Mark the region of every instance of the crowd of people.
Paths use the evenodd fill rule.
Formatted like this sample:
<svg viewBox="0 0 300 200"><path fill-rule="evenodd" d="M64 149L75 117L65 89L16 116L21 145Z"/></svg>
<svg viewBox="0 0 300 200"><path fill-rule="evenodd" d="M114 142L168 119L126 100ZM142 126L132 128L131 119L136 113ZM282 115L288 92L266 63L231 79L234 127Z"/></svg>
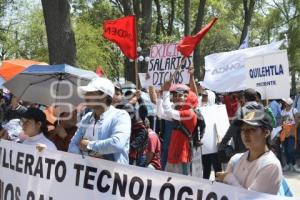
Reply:
<svg viewBox="0 0 300 200"><path fill-rule="evenodd" d="M273 194L277 194L283 178L282 171L288 171L300 172L296 162L295 150L298 143L298 131L297 126L299 119L298 110L294 107L292 98L285 99L271 100L269 105L264 106L259 93L252 89L225 94L217 94L203 87L201 82L195 81L192 68L190 68L190 85L176 84L172 85L170 81L166 81L159 91L151 86L147 89L138 90L134 84L123 85L103 77L94 78L87 86L82 86L77 89L85 98L85 102L74 110L70 112L55 112L56 108L25 102L5 90L1 90L0 119L1 123L0 138L35 146L40 152L45 149L62 151L109 160L127 165L133 165L187 175L191 175L193 152L193 141L199 129L200 141L204 134L213 135L205 130L205 123L201 124L196 110L202 107L225 103L230 125L218 147L220 151L227 149L231 140L235 156L230 158L225 170L223 171L218 152L210 154L202 155L203 173L203 178L210 179L213 166L216 180L222 182L251 190Z"/></svg>

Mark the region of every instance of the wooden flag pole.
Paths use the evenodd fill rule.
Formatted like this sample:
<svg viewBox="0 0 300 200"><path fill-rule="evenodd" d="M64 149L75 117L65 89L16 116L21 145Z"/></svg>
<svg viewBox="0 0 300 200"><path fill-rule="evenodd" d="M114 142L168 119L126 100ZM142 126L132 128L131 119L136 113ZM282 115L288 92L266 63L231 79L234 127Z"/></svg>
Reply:
<svg viewBox="0 0 300 200"><path fill-rule="evenodd" d="M138 70L138 62L136 58L134 64L135 62L135 76L136 88L139 89L139 85Z"/></svg>
<svg viewBox="0 0 300 200"><path fill-rule="evenodd" d="M138 70L138 58L139 57L135 58L135 76L136 88L138 91L139 87L139 83ZM135 24L136 38L135 37L136 41L136 45L135 48L137 52L138 40L138 31L137 27L136 18L135 19Z"/></svg>

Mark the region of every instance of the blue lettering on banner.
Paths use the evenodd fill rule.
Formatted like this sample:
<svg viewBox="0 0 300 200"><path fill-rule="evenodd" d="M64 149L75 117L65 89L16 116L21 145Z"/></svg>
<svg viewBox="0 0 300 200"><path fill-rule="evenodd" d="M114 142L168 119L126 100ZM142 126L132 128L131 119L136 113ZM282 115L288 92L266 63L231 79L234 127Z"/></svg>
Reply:
<svg viewBox="0 0 300 200"><path fill-rule="evenodd" d="M257 78L271 76L277 75L276 76L284 74L282 65L281 64L279 65L275 65L265 66L257 68L251 69L249 70L249 74L252 79L255 78Z"/></svg>
<svg viewBox="0 0 300 200"><path fill-rule="evenodd" d="M267 86L276 85L276 81L274 80L272 81L268 81L256 83L257 88L258 87L262 87Z"/></svg>

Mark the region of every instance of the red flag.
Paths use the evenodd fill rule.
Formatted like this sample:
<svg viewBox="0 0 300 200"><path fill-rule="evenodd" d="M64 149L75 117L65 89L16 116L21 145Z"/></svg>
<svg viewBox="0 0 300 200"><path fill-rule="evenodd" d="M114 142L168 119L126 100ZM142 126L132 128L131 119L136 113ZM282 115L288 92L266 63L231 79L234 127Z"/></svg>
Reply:
<svg viewBox="0 0 300 200"><path fill-rule="evenodd" d="M196 35L192 36L186 36L180 41L179 42L177 46L177 50L185 57L188 57L193 52L197 45L205 35L210 29L217 20L219 18L213 18L208 24L199 31Z"/></svg>
<svg viewBox="0 0 300 200"><path fill-rule="evenodd" d="M105 20L103 26L104 30L103 37L117 44L118 45L125 56L130 59L135 59L137 58L137 54L136 33L136 23L135 16L131 15L132 16L128 16L114 20Z"/></svg>
<svg viewBox="0 0 300 200"><path fill-rule="evenodd" d="M100 77L104 77L105 75L105 73L101 66L98 66L96 69L96 74Z"/></svg>

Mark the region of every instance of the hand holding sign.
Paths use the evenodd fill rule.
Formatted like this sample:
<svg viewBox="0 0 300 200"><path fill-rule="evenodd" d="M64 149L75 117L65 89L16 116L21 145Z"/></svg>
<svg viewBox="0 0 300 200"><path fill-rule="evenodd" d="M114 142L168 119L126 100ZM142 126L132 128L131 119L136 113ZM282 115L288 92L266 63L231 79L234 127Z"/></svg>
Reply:
<svg viewBox="0 0 300 200"><path fill-rule="evenodd" d="M89 142L90 141L86 139L82 139L79 143L79 146L80 150L85 151L87 151L87 146Z"/></svg>
<svg viewBox="0 0 300 200"><path fill-rule="evenodd" d="M221 172L217 172L216 175L216 181L221 182L223 182L225 177L228 173L229 172L223 172L225 171Z"/></svg>
<svg viewBox="0 0 300 200"><path fill-rule="evenodd" d="M3 139L8 140L9 139L9 135L6 129L2 129L1 131L0 129L0 139Z"/></svg>
<svg viewBox="0 0 300 200"><path fill-rule="evenodd" d="M166 82L162 85L161 89L164 91L169 91L172 83L172 80L168 80L170 81L164 81Z"/></svg>

